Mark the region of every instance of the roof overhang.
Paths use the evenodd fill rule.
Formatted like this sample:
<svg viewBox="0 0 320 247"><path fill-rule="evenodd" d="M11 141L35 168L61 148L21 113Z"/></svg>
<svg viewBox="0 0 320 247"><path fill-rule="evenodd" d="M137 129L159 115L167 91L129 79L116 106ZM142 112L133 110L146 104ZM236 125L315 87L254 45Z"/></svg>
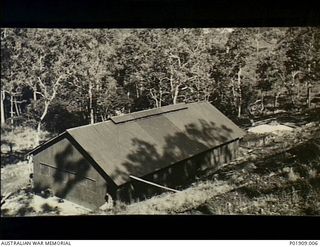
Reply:
<svg viewBox="0 0 320 247"><path fill-rule="evenodd" d="M47 147L59 141L64 138L67 134L67 131L65 131L59 134L59 135L54 137L43 143L37 146L33 149L25 154L25 156L34 155L38 153Z"/></svg>

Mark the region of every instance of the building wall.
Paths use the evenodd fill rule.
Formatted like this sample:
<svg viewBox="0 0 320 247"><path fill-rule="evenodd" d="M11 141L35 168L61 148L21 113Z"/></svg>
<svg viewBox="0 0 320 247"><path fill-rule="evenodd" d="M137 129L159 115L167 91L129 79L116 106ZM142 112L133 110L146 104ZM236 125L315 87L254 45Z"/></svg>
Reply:
<svg viewBox="0 0 320 247"><path fill-rule="evenodd" d="M94 209L105 203L105 197L108 187L105 180L87 160L82 155L68 139L65 138L43 150L33 157L34 169L34 182L36 190L43 190L49 188L53 191L54 195L71 201L89 208ZM222 164L227 163L236 157L239 144L239 139L203 153L165 168L143 177L143 179L157 183L172 188L179 188L186 186L195 181L196 174L202 170L219 168ZM113 197L121 201L130 202L142 200L164 192L164 190L144 183L132 180L133 181L120 186Z"/></svg>
<svg viewBox="0 0 320 247"><path fill-rule="evenodd" d="M38 153L33 157L34 169L34 181L35 189L39 191L48 188L50 188L56 196L63 198L92 209L99 207L105 202L105 196L107 189L107 185L103 177L92 166L72 144L66 137L56 143Z"/></svg>
<svg viewBox="0 0 320 247"><path fill-rule="evenodd" d="M217 169L222 165L236 158L239 145L239 140L237 140L204 152L187 160L182 161L171 166L143 177L143 179L169 187L179 189L179 187L185 186L195 181L195 176L201 171L207 169ZM164 191L165 190L142 182L132 180L130 183L127 183L119 188L116 194L117 199L126 202L140 201L151 197Z"/></svg>

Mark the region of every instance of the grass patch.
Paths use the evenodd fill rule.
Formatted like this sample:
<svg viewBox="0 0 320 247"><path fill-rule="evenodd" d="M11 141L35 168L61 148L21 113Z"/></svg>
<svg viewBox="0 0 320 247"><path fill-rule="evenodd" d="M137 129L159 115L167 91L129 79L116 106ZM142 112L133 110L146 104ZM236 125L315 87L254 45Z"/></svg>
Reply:
<svg viewBox="0 0 320 247"><path fill-rule="evenodd" d="M36 130L29 127L17 127L12 130L5 128L1 128L1 167L8 165L15 164L25 159L25 154L36 146L37 134ZM48 139L52 136L47 132L41 131L40 136L40 142Z"/></svg>
<svg viewBox="0 0 320 247"><path fill-rule="evenodd" d="M21 161L13 165L8 166L1 168L1 194L3 194L9 192L14 192L25 187L27 187L30 182L29 180L29 176L33 171L32 164L30 164L26 161Z"/></svg>

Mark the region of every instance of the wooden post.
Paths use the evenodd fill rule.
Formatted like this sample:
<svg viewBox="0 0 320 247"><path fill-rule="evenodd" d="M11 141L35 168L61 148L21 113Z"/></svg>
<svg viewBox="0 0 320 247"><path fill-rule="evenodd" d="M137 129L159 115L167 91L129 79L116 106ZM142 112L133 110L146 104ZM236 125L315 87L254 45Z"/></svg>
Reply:
<svg viewBox="0 0 320 247"><path fill-rule="evenodd" d="M174 192L178 192L180 191L171 188L160 185L146 180L130 175L129 177L140 182L141 182L157 187L170 191Z"/></svg>

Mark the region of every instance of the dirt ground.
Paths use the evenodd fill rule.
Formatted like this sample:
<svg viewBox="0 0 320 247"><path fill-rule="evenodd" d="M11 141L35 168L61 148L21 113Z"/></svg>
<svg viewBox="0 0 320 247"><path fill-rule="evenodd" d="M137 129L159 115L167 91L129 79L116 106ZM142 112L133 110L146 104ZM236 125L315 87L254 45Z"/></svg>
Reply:
<svg viewBox="0 0 320 247"><path fill-rule="evenodd" d="M38 195L33 194L30 188L26 188L19 191L13 196L7 199L6 203L1 207L1 212L2 216L36 216L43 215L41 216L64 215L83 215L87 214L91 211L85 208L66 200L60 202L59 198L55 197L51 197L45 198Z"/></svg>
<svg viewBox="0 0 320 247"><path fill-rule="evenodd" d="M36 138L36 131L29 128L18 128L13 131L2 133L1 138L1 189L2 203L5 197L5 201L1 207L1 216L26 216L49 215L78 215L87 214L90 210L66 200L59 202L59 198L53 197L46 198L33 194L30 185L31 187L30 175L33 171L32 167L32 163L27 161L24 155L34 147L34 141ZM41 135L41 139L47 139L51 137L48 133L44 132Z"/></svg>
<svg viewBox="0 0 320 247"><path fill-rule="evenodd" d="M254 133L262 134L267 133L271 133L275 134L280 135L287 131L292 131L293 129L294 128L285 125L277 124L263 124L261 125L249 128L248 131Z"/></svg>
<svg viewBox="0 0 320 247"><path fill-rule="evenodd" d="M55 197L44 198L39 195L35 195L32 191L29 176L32 171L32 165L25 161L26 162L18 162L17 164L11 165L1 168L1 195L8 196L1 208L1 216L25 216L48 215L78 215L87 214L90 210L82 207L64 199L63 202L59 202L59 198Z"/></svg>

